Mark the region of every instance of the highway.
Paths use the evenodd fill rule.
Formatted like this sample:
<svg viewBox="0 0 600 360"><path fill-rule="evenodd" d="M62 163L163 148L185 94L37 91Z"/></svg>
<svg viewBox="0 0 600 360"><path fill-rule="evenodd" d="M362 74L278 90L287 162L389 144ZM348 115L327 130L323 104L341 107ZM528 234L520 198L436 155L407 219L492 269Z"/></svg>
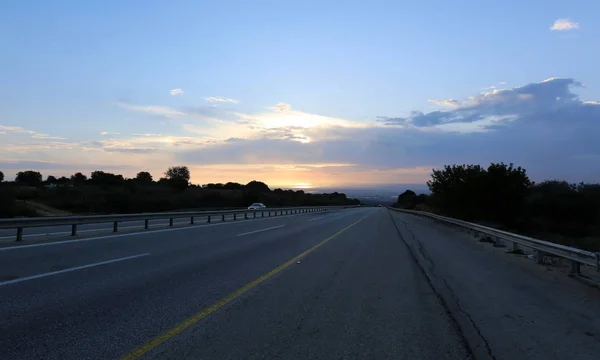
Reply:
<svg viewBox="0 0 600 360"><path fill-rule="evenodd" d="M600 349L600 291L490 247L458 231L415 216L392 212L384 208L356 208L344 210L223 223L215 226L182 227L134 234L106 235L64 242L0 248L0 358L6 359L433 359L597 359Z"/></svg>
<svg viewBox="0 0 600 360"><path fill-rule="evenodd" d="M71 234L71 226L49 226L25 228L23 238L26 239L30 238L33 239L48 237L62 236ZM92 234L104 232L112 232L113 228L113 222L101 223L78 225L78 234ZM119 224L119 230L124 231L139 230L144 228L144 221L124 221ZM16 235L15 229L0 229L0 241L5 243L14 240ZM169 226L169 219L160 219L158 220L152 220L149 224L150 228L157 228ZM175 226L180 225L186 225L190 224L190 217L183 217L181 218L175 218L173 223ZM207 216L197 216L193 219L195 224L207 223ZM211 222L218 222L222 220L221 216L211 216ZM233 221L233 215L231 214L225 214L224 221ZM238 219L243 218L245 214L238 214ZM248 212L249 217L255 216L252 212ZM262 216L261 212L256 212L256 216ZM278 209L271 209L272 213ZM269 216L266 212L264 216Z"/></svg>

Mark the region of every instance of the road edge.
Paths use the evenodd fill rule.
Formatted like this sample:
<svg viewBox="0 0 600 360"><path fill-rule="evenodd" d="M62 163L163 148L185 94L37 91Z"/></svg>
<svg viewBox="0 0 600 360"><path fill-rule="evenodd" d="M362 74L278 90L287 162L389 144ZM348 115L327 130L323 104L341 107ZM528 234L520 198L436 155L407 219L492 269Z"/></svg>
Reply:
<svg viewBox="0 0 600 360"><path fill-rule="evenodd" d="M412 242L407 241L406 237L403 235L398 223L392 214L389 209L387 209L389 216L395 227L399 237L408 249L411 256L420 270L424 275L431 287L457 328L465 346L472 358L479 360L496 360L487 341L483 336L473 320L465 310L461 308L460 303L447 283L441 276L436 273L434 265L431 260L427 257L419 242L408 228L406 223L402 223L411 234ZM415 249L414 246L419 246L419 249Z"/></svg>

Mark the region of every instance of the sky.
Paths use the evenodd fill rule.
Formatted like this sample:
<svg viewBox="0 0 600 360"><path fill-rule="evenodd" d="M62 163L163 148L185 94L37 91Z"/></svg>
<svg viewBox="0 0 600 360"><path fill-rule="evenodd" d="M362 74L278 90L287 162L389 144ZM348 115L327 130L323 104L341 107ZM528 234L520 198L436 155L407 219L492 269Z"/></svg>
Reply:
<svg viewBox="0 0 600 360"><path fill-rule="evenodd" d="M422 184L430 178L431 170L449 164L513 163L526 168L532 180L563 179L572 182L600 182L600 41L600 2L596 1L356 1L207 1L138 1L18 0L0 4L0 169L9 180L19 171L32 169L54 177L103 169L132 177L139 171L150 171L157 180L169 166L187 165L194 183L263 181L274 187L359 187L395 184Z"/></svg>

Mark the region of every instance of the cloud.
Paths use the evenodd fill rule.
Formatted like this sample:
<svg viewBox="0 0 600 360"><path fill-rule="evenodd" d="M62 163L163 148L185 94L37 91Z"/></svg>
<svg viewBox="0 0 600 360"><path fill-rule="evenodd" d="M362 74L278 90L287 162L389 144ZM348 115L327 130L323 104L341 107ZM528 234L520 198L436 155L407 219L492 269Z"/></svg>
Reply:
<svg viewBox="0 0 600 360"><path fill-rule="evenodd" d="M100 135L104 136L115 135L120 135L120 133L118 132L111 132L103 131L105 132L101 132Z"/></svg>
<svg viewBox="0 0 600 360"><path fill-rule="evenodd" d="M456 107L462 105L458 101L453 99L443 100L435 100L429 99L428 102L441 106Z"/></svg>
<svg viewBox="0 0 600 360"><path fill-rule="evenodd" d="M9 126L0 125L0 131L2 131L5 133L11 133L9 132L16 133L35 134L35 132L33 131L27 130L21 127Z"/></svg>
<svg viewBox="0 0 600 360"><path fill-rule="evenodd" d="M205 97L204 99L209 102L232 103L239 103L239 100L237 100L229 98L213 96L211 97Z"/></svg>
<svg viewBox="0 0 600 360"><path fill-rule="evenodd" d="M552 30L550 31L566 31L570 30L579 29L580 27L579 23L573 22L569 19L564 18L562 19L557 19L553 24L550 29Z"/></svg>
<svg viewBox="0 0 600 360"><path fill-rule="evenodd" d="M65 140L65 137L53 136L47 134L37 133L36 133L32 135L32 138L40 139L57 140Z"/></svg>
<svg viewBox="0 0 600 360"><path fill-rule="evenodd" d="M301 116L294 118L296 110L286 104L273 106L268 113L242 115L259 125L253 136L218 142L198 149L191 148L176 154L177 159L192 164L205 166L223 163L247 166L251 164L270 164L335 163L352 164L352 171L378 171L391 174L398 169L439 167L445 164L466 163L514 162L527 168L535 179L562 178L572 181L600 181L600 164L591 160L600 156L600 145L593 134L600 133L600 108L596 101L582 101L573 91L583 85L574 79L564 78L549 78L542 81L508 89L496 89L469 97L449 110L428 112L414 111L404 117L377 117L374 122L358 123L342 119L329 122L327 117L299 112ZM335 172L348 175L352 172L348 167ZM313 125L307 119L320 119ZM306 137L309 141L302 142L300 136ZM284 120L291 115L294 122ZM280 120L270 123L270 118Z"/></svg>
<svg viewBox="0 0 600 360"><path fill-rule="evenodd" d="M0 125L0 134L6 134L10 133L17 134L27 134L31 135L31 138L39 139L54 140L64 140L64 137L48 135L49 134L40 133L30 130L25 129L21 127Z"/></svg>
<svg viewBox="0 0 600 360"><path fill-rule="evenodd" d="M305 112L285 103L278 103L259 112L230 112L220 110L202 118L207 121L174 123L172 134L139 133L77 142L30 139L28 134L38 134L18 127L0 129L8 133L3 138L3 156L28 160L44 160L61 163L71 159L75 163L110 163L115 161L140 168L151 166L162 170L175 163L187 164L204 181L241 181L260 172L262 180L278 184L311 183L315 185L332 185L426 182L431 169L454 163L474 163L486 165L492 162L513 162L526 168L533 179L559 178L571 181L600 181L600 145L596 134L600 133L600 103L592 99L581 100L576 91L583 85L573 78L552 78L506 89L474 90L473 96L451 101L452 105L430 112L415 110L399 116L394 114L358 121ZM198 117L191 109L171 109L186 114L182 117ZM10 135L16 131L27 131L18 136Z"/></svg>
<svg viewBox="0 0 600 360"><path fill-rule="evenodd" d="M452 131L457 126L448 126L448 124L461 124L463 131L468 131L469 127L474 131L490 129L502 124L522 117L582 104L578 96L571 92L571 87L581 87L581 83L572 79L549 78L540 82L510 89L497 89L472 96L462 103L455 100L456 109L448 111L436 111L425 113L418 111L412 111L408 117L398 118L392 118L380 117L380 121L388 125L408 125L416 127L435 127Z"/></svg>
<svg viewBox="0 0 600 360"><path fill-rule="evenodd" d="M177 89L172 89L170 90L170 94L174 96L183 94L184 92L184 90L179 88L175 88Z"/></svg>
<svg viewBox="0 0 600 360"><path fill-rule="evenodd" d="M146 105L148 106L140 105L135 105L123 102L119 102L118 106L131 111L146 113L163 117L168 118L175 118L182 117L186 115L186 113L169 107L163 106L158 106Z"/></svg>

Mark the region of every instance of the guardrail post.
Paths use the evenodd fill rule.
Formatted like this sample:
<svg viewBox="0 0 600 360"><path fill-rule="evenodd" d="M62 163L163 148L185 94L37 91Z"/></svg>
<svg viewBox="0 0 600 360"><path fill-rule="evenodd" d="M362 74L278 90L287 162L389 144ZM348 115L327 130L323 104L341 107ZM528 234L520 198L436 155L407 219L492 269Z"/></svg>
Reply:
<svg viewBox="0 0 600 360"><path fill-rule="evenodd" d="M580 265L582 265L578 262L573 260L571 260L571 268L570 275L580 275L581 273Z"/></svg>
<svg viewBox="0 0 600 360"><path fill-rule="evenodd" d="M494 246L497 247L505 247L503 243L501 238L499 237L494 237Z"/></svg>
<svg viewBox="0 0 600 360"><path fill-rule="evenodd" d="M519 248L518 243L514 242L512 244L512 251L515 252L519 250Z"/></svg>
<svg viewBox="0 0 600 360"><path fill-rule="evenodd" d="M545 255L545 252L541 251L542 250L537 250L536 260L537 264L543 264L543 259Z"/></svg>
<svg viewBox="0 0 600 360"><path fill-rule="evenodd" d="M71 227L71 236L76 236L77 232L77 226L76 224L72 224Z"/></svg>
<svg viewBox="0 0 600 360"><path fill-rule="evenodd" d="M190 224L192 224L193 226L194 222L194 216L191 216L190 220Z"/></svg>
<svg viewBox="0 0 600 360"><path fill-rule="evenodd" d="M209 214L207 217L207 223L211 223L211 217Z"/></svg>
<svg viewBox="0 0 600 360"><path fill-rule="evenodd" d="M116 222L113 222L113 232L118 232L118 221L114 221Z"/></svg>
<svg viewBox="0 0 600 360"><path fill-rule="evenodd" d="M144 228L147 230L149 227L149 219L145 219L147 220L144 220Z"/></svg>
<svg viewBox="0 0 600 360"><path fill-rule="evenodd" d="M253 212L253 218L256 218L256 212Z"/></svg>
<svg viewBox="0 0 600 360"><path fill-rule="evenodd" d="M235 212L233 215L233 220L237 220L237 215Z"/></svg>
<svg viewBox="0 0 600 360"><path fill-rule="evenodd" d="M261 212L261 217L264 217L264 211Z"/></svg>
<svg viewBox="0 0 600 360"><path fill-rule="evenodd" d="M23 228L17 228L16 242L17 241L22 241L23 235Z"/></svg>
<svg viewBox="0 0 600 360"><path fill-rule="evenodd" d="M173 218L170 218L169 221L169 227L172 227L173 225Z"/></svg>
<svg viewBox="0 0 600 360"><path fill-rule="evenodd" d="M244 219L248 219L247 213L244 213Z"/></svg>
<svg viewBox="0 0 600 360"><path fill-rule="evenodd" d="M269 217L271 217L271 211L269 211L268 214Z"/></svg>
<svg viewBox="0 0 600 360"><path fill-rule="evenodd" d="M223 213L222 217L222 221L225 221L225 216Z"/></svg>

